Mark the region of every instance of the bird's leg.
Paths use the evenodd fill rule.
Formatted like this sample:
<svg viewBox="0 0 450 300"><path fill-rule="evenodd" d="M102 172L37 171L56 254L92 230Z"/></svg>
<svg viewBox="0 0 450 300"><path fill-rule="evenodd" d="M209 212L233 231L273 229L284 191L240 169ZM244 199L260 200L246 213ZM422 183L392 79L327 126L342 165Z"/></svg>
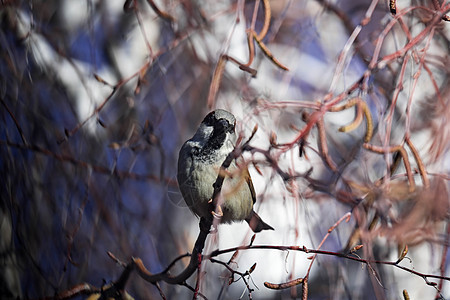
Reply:
<svg viewBox="0 0 450 300"><path fill-rule="evenodd" d="M220 204L217 204L215 209L216 210L211 212L215 219L216 218L218 219L222 218L223 214L223 212Z"/></svg>
<svg viewBox="0 0 450 300"><path fill-rule="evenodd" d="M213 208L215 209L211 211L211 212L214 217L219 219L223 216L223 212L221 207L220 204L216 204ZM210 199L208 202L208 204L212 204L213 203L213 199Z"/></svg>

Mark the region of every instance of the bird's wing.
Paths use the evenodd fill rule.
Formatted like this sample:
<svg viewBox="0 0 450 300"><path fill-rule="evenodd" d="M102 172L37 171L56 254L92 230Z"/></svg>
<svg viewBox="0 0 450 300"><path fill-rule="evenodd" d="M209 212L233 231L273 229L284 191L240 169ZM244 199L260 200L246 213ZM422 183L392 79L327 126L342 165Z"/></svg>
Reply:
<svg viewBox="0 0 450 300"><path fill-rule="evenodd" d="M254 187L251 179L250 174L248 170L248 168L246 168L243 172L243 177L244 175L247 184L250 190L251 196L254 204L256 201L256 195Z"/></svg>

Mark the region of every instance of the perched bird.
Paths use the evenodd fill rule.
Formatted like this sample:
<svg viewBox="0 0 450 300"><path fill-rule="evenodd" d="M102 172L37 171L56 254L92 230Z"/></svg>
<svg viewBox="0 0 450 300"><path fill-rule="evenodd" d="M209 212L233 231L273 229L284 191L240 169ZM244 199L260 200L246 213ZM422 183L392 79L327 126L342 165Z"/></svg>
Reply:
<svg viewBox="0 0 450 300"><path fill-rule="evenodd" d="M229 223L243 220L247 221L254 232L258 232L269 229L274 230L271 226L262 221L253 209L256 198L255 192L250 175L247 168L239 169L234 158L225 172L225 176L216 209L212 205L214 189L213 185L216 181L223 162L234 149L237 138L235 131L235 117L227 111L218 109L209 113L202 122L193 137L184 143L179 153L177 178L182 195L189 208L198 216L211 220L215 215L219 217L221 223Z"/></svg>

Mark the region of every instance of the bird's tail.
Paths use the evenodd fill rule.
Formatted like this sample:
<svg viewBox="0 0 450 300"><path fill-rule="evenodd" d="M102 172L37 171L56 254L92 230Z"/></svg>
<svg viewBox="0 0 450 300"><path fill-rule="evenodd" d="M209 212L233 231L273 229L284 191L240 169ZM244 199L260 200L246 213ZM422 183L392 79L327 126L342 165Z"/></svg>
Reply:
<svg viewBox="0 0 450 300"><path fill-rule="evenodd" d="M246 220L250 227L255 233L259 232L263 230L273 230L275 229L263 221L257 213L252 210L251 214L249 216Z"/></svg>

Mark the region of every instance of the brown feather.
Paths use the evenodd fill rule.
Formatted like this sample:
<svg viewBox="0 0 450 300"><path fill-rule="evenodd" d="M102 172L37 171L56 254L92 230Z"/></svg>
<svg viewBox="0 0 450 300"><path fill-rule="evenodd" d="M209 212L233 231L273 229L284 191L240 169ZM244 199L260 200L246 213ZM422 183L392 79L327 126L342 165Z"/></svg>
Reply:
<svg viewBox="0 0 450 300"><path fill-rule="evenodd" d="M250 190L251 196L252 196L253 204L256 202L256 195L255 191L250 174L248 170L248 168L246 168L243 173L243 175L245 179Z"/></svg>

